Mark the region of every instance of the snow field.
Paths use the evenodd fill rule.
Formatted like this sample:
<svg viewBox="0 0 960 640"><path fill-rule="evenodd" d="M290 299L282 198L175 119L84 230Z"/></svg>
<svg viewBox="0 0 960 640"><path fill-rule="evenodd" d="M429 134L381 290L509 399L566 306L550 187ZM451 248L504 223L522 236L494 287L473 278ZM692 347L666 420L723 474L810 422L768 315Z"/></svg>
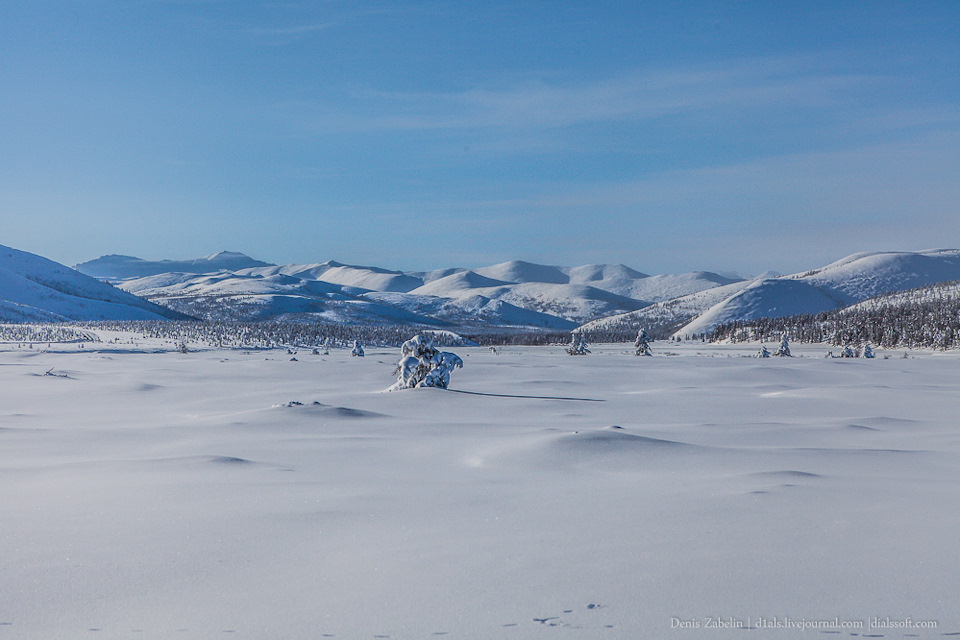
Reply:
<svg viewBox="0 0 960 640"><path fill-rule="evenodd" d="M338 348L325 357L279 350L145 353L122 345L65 345L62 350L0 348L0 568L0 638L577 638L810 637L820 631L702 628L707 619L869 620L873 617L936 621L937 628L878 632L888 637L937 637L960 631L956 534L960 527L960 430L957 425L959 354L882 352L873 360L824 359L827 347L791 345L795 358L750 359L759 345L656 344L653 359L632 356L632 345L591 345L592 355L574 358L558 347L451 348L466 364L451 375L450 390L422 389L386 393L400 350L367 348L364 359ZM678 628L677 620L700 621L701 628Z"/></svg>

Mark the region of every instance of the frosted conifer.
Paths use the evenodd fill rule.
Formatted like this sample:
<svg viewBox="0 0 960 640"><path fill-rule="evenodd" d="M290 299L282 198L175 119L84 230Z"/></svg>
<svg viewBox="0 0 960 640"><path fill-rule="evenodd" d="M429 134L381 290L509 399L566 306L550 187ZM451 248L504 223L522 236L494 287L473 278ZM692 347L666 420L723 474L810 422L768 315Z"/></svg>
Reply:
<svg viewBox="0 0 960 640"><path fill-rule="evenodd" d="M792 357L789 346L787 334L783 332L781 339L780 345L778 350L776 353L777 356L786 357Z"/></svg>
<svg viewBox="0 0 960 640"><path fill-rule="evenodd" d="M642 327L638 332L635 342L635 355L640 356L651 356L652 354L649 347L649 343L650 339L645 330Z"/></svg>

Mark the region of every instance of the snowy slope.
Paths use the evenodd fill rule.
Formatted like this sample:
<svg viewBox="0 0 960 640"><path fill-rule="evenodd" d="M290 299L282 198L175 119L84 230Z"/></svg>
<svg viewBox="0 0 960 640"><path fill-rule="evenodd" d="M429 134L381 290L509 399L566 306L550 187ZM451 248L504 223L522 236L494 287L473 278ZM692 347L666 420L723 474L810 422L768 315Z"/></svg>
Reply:
<svg viewBox="0 0 960 640"><path fill-rule="evenodd" d="M472 270L456 271L449 275L431 281L410 291L410 293L417 295L430 295L453 298L476 289L492 290L509 287L512 283L507 281L494 279L480 274Z"/></svg>
<svg viewBox="0 0 960 640"><path fill-rule="evenodd" d="M198 274L214 273L220 271L235 271L240 269L265 266L269 264L249 257L242 253L223 251L203 258L177 261L171 260L150 261L130 256L118 255L108 255L76 265L75 269L81 273L102 280L117 282L129 279L174 272Z"/></svg>
<svg viewBox="0 0 960 640"><path fill-rule="evenodd" d="M885 294L850 306L843 310L843 313L854 313L859 310L881 310L889 308L900 308L918 304L951 302L960 299L960 281L949 281L910 290Z"/></svg>
<svg viewBox="0 0 960 640"><path fill-rule="evenodd" d="M765 279L755 281L745 288L711 307L694 320L677 331L678 335L705 333L717 325L736 320L749 320L764 317L777 317L819 312L844 306L840 299L824 290L799 280L776 280Z"/></svg>
<svg viewBox="0 0 960 640"><path fill-rule="evenodd" d="M923 286L945 281L960 279L960 251L939 249L920 252L880 252L855 254L816 270L759 282L719 303L678 331L678 335L694 334L707 332L718 324L732 320L814 313L841 308L884 293Z"/></svg>
<svg viewBox="0 0 960 640"><path fill-rule="evenodd" d="M536 282L558 284L566 284L570 282L569 275L560 267L543 265L520 261L511 261L477 269L476 272L483 276L496 280L514 283Z"/></svg>
<svg viewBox="0 0 960 640"><path fill-rule="evenodd" d="M633 312L605 317L583 324L580 328L585 334L593 336L591 340L627 340L641 328L658 335L672 332L755 282L756 281L740 281L699 291L658 302Z"/></svg>
<svg viewBox="0 0 960 640"><path fill-rule="evenodd" d="M857 254L823 267L815 272L788 276L789 279L797 279L829 292L848 304L893 291L915 288L960 278L960 250L937 249L923 252L882 252Z"/></svg>
<svg viewBox="0 0 960 640"><path fill-rule="evenodd" d="M37 321L182 318L181 314L153 304L45 258L0 245L0 320L17 322Z"/></svg>

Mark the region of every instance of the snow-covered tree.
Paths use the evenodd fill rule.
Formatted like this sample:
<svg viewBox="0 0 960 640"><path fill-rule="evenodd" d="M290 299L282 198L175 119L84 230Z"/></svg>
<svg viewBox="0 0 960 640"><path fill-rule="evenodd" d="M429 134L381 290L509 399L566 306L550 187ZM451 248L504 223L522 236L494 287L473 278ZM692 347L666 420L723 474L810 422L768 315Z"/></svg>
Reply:
<svg viewBox="0 0 960 640"><path fill-rule="evenodd" d="M863 353L863 358L874 358L875 355L871 346L869 342L864 344Z"/></svg>
<svg viewBox="0 0 960 640"><path fill-rule="evenodd" d="M781 340L779 348L775 355L785 357L792 357L789 346L788 338L786 333L782 333Z"/></svg>
<svg viewBox="0 0 960 640"><path fill-rule="evenodd" d="M758 353L756 357L761 358L767 358L771 357L771 355L769 351L766 347L767 346L763 345Z"/></svg>
<svg viewBox="0 0 960 640"><path fill-rule="evenodd" d="M429 338L422 335L418 335L403 343L401 347L402 356L394 373L399 375L397 381L390 389L394 390L427 387L448 388L450 373L457 368L462 368L463 362L457 355L447 352L442 352L436 349Z"/></svg>
<svg viewBox="0 0 960 640"><path fill-rule="evenodd" d="M577 333L571 333L571 341L566 350L569 355L585 355L590 353L587 343L584 341L582 336Z"/></svg>
<svg viewBox="0 0 960 640"><path fill-rule="evenodd" d="M854 349L848 345L843 347L840 357L845 358L855 358L856 356Z"/></svg>
<svg viewBox="0 0 960 640"><path fill-rule="evenodd" d="M352 356L360 357L364 357L364 351L361 344L360 340L355 340L353 349L351 352Z"/></svg>
<svg viewBox="0 0 960 640"><path fill-rule="evenodd" d="M640 356L651 356L652 354L649 347L649 343L650 339L643 327L638 332L635 342L635 355Z"/></svg>

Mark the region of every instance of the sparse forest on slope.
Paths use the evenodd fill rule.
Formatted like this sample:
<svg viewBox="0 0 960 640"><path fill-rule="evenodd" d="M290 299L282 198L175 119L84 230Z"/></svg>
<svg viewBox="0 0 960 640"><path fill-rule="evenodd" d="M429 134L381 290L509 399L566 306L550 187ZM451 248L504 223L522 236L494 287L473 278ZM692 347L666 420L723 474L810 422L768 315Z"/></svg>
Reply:
<svg viewBox="0 0 960 640"><path fill-rule="evenodd" d="M839 310L786 317L733 321L715 327L710 335L710 341L775 341L784 333L796 342L827 343L838 346L855 345L868 343L888 348L911 348L920 347L946 349L960 347L960 282L954 281L879 296Z"/></svg>
<svg viewBox="0 0 960 640"><path fill-rule="evenodd" d="M594 341L631 340L638 328L644 328L656 338L707 336L716 327L740 322L754 326L777 325L764 319L834 311L878 295L913 287L930 285L960 278L960 250L933 250L920 252L884 252L856 254L821 268L788 276L764 278L721 286L656 304L632 313L607 317L584 325L578 330Z"/></svg>

